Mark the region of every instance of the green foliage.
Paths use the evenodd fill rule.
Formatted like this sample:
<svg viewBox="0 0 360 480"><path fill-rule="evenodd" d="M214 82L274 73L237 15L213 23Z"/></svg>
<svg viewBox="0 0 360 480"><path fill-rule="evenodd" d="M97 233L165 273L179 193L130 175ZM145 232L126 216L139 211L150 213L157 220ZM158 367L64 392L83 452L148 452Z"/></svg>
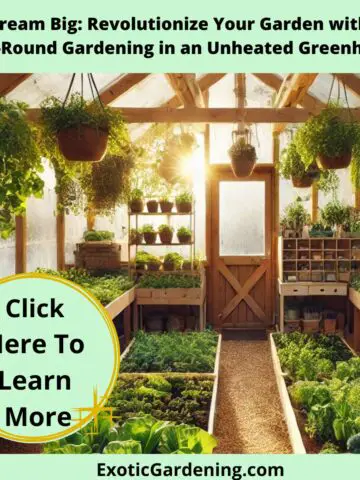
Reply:
<svg viewBox="0 0 360 480"><path fill-rule="evenodd" d="M159 420L184 423L206 429L207 425L213 385L213 380L211 376L186 375L186 376L166 374L143 375L139 374L120 374L107 405L114 408L114 413L119 419L119 423L123 423L128 419L150 414ZM183 393L191 390L196 391L196 398L187 398ZM166 380L165 384L155 378ZM170 390L168 384L172 385Z"/></svg>
<svg viewBox="0 0 360 480"><path fill-rule="evenodd" d="M213 372L218 338L218 336L215 332L207 331L205 332L193 332L184 334L177 332L158 334L147 334L143 332L138 332L134 342L128 354L121 362L121 372Z"/></svg>
<svg viewBox="0 0 360 480"><path fill-rule="evenodd" d="M334 444L330 442L326 442L319 453L322 454L338 454L339 452L339 447Z"/></svg>
<svg viewBox="0 0 360 480"><path fill-rule="evenodd" d="M177 231L177 235L184 236L190 236L191 238L192 232L189 228L188 228L184 226L180 227L179 227Z"/></svg>
<svg viewBox="0 0 360 480"><path fill-rule="evenodd" d="M336 199L324 205L326 206L321 210L321 217L322 223L328 227L333 227L345 224L345 223L349 222L350 216L350 207L342 204Z"/></svg>
<svg viewBox="0 0 360 480"><path fill-rule="evenodd" d="M326 170L324 171L320 171L320 176L317 183L318 190L322 191L325 195L330 194L335 195L339 188L340 184L340 180L338 175L335 170Z"/></svg>
<svg viewBox="0 0 360 480"><path fill-rule="evenodd" d="M105 231L97 230L99 231L93 230L89 230L84 233L84 240L87 241L101 241L105 240L112 241L114 238L114 233L110 231Z"/></svg>
<svg viewBox="0 0 360 480"><path fill-rule="evenodd" d="M26 200L32 195L38 198L42 198L44 181L38 175L43 170L35 129L26 121L26 104L18 102L8 101L4 98L0 98L0 236L6 240L13 232L15 227L14 220L14 215L21 215L25 212Z"/></svg>
<svg viewBox="0 0 360 480"><path fill-rule="evenodd" d="M93 295L104 305L108 304L133 286L133 281L129 279L127 275L105 275L100 277L94 276L85 270L72 268L65 271L59 271L48 269L43 269L39 268L35 271L39 273L44 273L69 280L85 288L89 293Z"/></svg>
<svg viewBox="0 0 360 480"><path fill-rule="evenodd" d="M176 252L172 252L167 254L164 256L164 263L170 264L173 265L176 270L180 269L182 265L183 261L183 257L178 253Z"/></svg>
<svg viewBox="0 0 360 480"><path fill-rule="evenodd" d="M154 233L156 232L153 225L149 224L144 224L142 228L141 227L141 231L144 235L144 233Z"/></svg>
<svg viewBox="0 0 360 480"><path fill-rule="evenodd" d="M289 387L289 393L292 401L294 405L298 407L302 407L309 411L311 407L317 404L324 405L328 403L331 399L331 392L329 388L315 381L298 381Z"/></svg>
<svg viewBox="0 0 360 480"><path fill-rule="evenodd" d="M165 224L161 224L158 228L158 232L161 233L173 233L174 229L172 226Z"/></svg>
<svg viewBox="0 0 360 480"><path fill-rule="evenodd" d="M314 224L312 224L310 229L309 232L310 237L332 237L333 235L333 230L329 227L320 222Z"/></svg>
<svg viewBox="0 0 360 480"><path fill-rule="evenodd" d="M144 196L144 195L143 191L137 188L136 188L131 191L129 199L130 201L143 200Z"/></svg>
<svg viewBox="0 0 360 480"><path fill-rule="evenodd" d="M179 275L173 274L163 274L159 275L151 274L144 274L140 279L137 285L140 288L156 288L160 289L169 288L200 288L201 284L200 276L196 275L189 275L183 274Z"/></svg>
<svg viewBox="0 0 360 480"><path fill-rule="evenodd" d="M357 434L348 439L347 446L349 453L356 454L360 454L360 433Z"/></svg>
<svg viewBox="0 0 360 480"><path fill-rule="evenodd" d="M294 139L297 150L301 157L306 167L310 166L317 158L320 155L333 158L348 152L351 152L354 142L357 128L356 124L350 121L340 119L340 105L333 104L322 110L319 115L312 117L303 124L297 131Z"/></svg>
<svg viewBox="0 0 360 480"><path fill-rule="evenodd" d="M296 148L295 142L292 141L287 147L287 148L282 151L280 164L279 167L279 172L281 176L285 179L290 180L294 178L302 179L306 174L305 166Z"/></svg>
<svg viewBox="0 0 360 480"><path fill-rule="evenodd" d="M176 204L189 203L191 203L193 200L193 194L189 191L184 190L177 195L175 199Z"/></svg>
<svg viewBox="0 0 360 480"><path fill-rule="evenodd" d="M243 159L247 161L252 160L250 161L255 161L257 157L255 147L248 143L244 137L239 137L233 144L228 151L230 158Z"/></svg>
<svg viewBox="0 0 360 480"><path fill-rule="evenodd" d="M298 198L293 202L286 207L281 218L280 223L283 229L296 230L294 231L302 232L304 226L310 223L311 219L309 214L306 210L302 203L301 199Z"/></svg>

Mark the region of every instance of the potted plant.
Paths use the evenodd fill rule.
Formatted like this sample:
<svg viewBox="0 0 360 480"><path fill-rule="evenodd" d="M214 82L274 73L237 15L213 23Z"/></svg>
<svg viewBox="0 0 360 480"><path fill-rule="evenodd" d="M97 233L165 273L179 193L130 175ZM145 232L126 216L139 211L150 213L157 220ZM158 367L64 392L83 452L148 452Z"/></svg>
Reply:
<svg viewBox="0 0 360 480"><path fill-rule="evenodd" d="M340 106L333 104L326 108L318 115L309 119L297 131L295 137L296 148L302 159L306 167L310 166L314 161L318 162L321 169L339 169L348 167L350 165L352 153L352 148L355 140L357 125L349 120L345 120L341 117Z"/></svg>
<svg viewBox="0 0 360 480"><path fill-rule="evenodd" d="M165 271L169 271L180 270L182 266L183 261L183 257L179 254L175 252L171 253L169 253L165 255L163 263L163 267Z"/></svg>
<svg viewBox="0 0 360 480"><path fill-rule="evenodd" d="M348 214L345 220L342 225L342 236L346 238L360 238L360 214L358 210L349 206L348 209Z"/></svg>
<svg viewBox="0 0 360 480"><path fill-rule="evenodd" d="M149 254L146 261L147 269L151 271L157 271L160 269L161 265L161 260L157 257L153 255Z"/></svg>
<svg viewBox="0 0 360 480"><path fill-rule="evenodd" d="M144 251L140 250L136 253L135 259L136 269L139 270L145 270L145 267L149 258L150 254Z"/></svg>
<svg viewBox="0 0 360 480"><path fill-rule="evenodd" d="M26 118L26 104L7 100L1 96L0 101L0 236L4 239L8 238L15 230L14 216L25 214L26 204L26 199L33 195L37 198L42 198L44 182L39 175L43 170L40 151L38 147L35 129L29 124Z"/></svg>
<svg viewBox="0 0 360 480"><path fill-rule="evenodd" d="M73 161L96 162L102 160L105 155L107 148L109 139L114 145L126 129L123 119L120 113L102 104L101 101L86 101L79 93L75 93L70 96L69 100L62 101L54 96L47 98L41 105L41 114L42 124L47 135L53 135L57 140L59 150L66 160Z"/></svg>
<svg viewBox="0 0 360 480"><path fill-rule="evenodd" d="M139 230L135 228L133 228L130 230L129 239L129 243L132 245L138 245L142 243L143 241L143 233Z"/></svg>
<svg viewBox="0 0 360 480"><path fill-rule="evenodd" d="M312 237L333 237L333 230L329 227L325 226L323 223L319 222L311 225L311 227L309 230L309 236Z"/></svg>
<svg viewBox="0 0 360 480"><path fill-rule="evenodd" d="M109 231L93 230L89 230L84 233L84 238L85 242L98 241L112 241L114 238L114 232Z"/></svg>
<svg viewBox="0 0 360 480"><path fill-rule="evenodd" d="M175 200L176 208L178 213L191 213L192 209L193 196L191 192L187 191L182 192L176 196Z"/></svg>
<svg viewBox="0 0 360 480"><path fill-rule="evenodd" d="M192 269L192 264L191 260L184 260L182 265L182 269L188 271Z"/></svg>
<svg viewBox="0 0 360 480"><path fill-rule="evenodd" d="M146 204L147 205L147 209L149 213L157 213L158 211L158 207L159 205L157 200L156 200L150 199L152 200L148 200Z"/></svg>
<svg viewBox="0 0 360 480"><path fill-rule="evenodd" d="M256 160L256 151L254 147L248 142L244 136L239 136L234 142L228 151L231 160L231 164L233 172L236 177L245 177L250 176L255 166Z"/></svg>
<svg viewBox="0 0 360 480"><path fill-rule="evenodd" d="M141 213L144 209L144 203L143 196L144 198L143 192L139 189L135 188L137 189L132 190L129 201L128 205L131 212L134 213Z"/></svg>
<svg viewBox="0 0 360 480"><path fill-rule="evenodd" d="M188 244L191 242L192 236L192 232L189 228L182 226L177 231L177 236L180 244Z"/></svg>
<svg viewBox="0 0 360 480"><path fill-rule="evenodd" d="M170 198L166 196L164 196L160 199L159 203L161 212L164 213L169 213L171 212L174 205L174 203L168 199Z"/></svg>
<svg viewBox="0 0 360 480"><path fill-rule="evenodd" d="M322 223L328 227L336 228L336 234L339 238L342 234L342 227L345 223L349 221L350 215L350 211L349 207L342 204L337 200L332 201L327 203L321 211L321 217Z"/></svg>
<svg viewBox="0 0 360 480"><path fill-rule="evenodd" d="M172 243L174 228L166 224L163 224L159 226L158 230L161 243L166 244L170 244Z"/></svg>
<svg viewBox="0 0 360 480"><path fill-rule="evenodd" d="M283 150L279 169L280 174L284 179L291 180L295 188L309 188L313 183L313 182L319 178L320 174L319 170L315 164L311 165L309 169L307 170L297 150L294 142L291 142L286 149Z"/></svg>
<svg viewBox="0 0 360 480"><path fill-rule="evenodd" d="M153 225L149 224L145 224L142 228L141 231L144 237L144 240L146 244L155 244L157 235L157 233L154 228Z"/></svg>
<svg viewBox="0 0 360 480"><path fill-rule="evenodd" d="M310 216L302 204L301 199L298 198L293 202L286 207L280 221L280 225L282 229L282 233L285 238L293 237L297 238L301 238L304 226L310 224Z"/></svg>

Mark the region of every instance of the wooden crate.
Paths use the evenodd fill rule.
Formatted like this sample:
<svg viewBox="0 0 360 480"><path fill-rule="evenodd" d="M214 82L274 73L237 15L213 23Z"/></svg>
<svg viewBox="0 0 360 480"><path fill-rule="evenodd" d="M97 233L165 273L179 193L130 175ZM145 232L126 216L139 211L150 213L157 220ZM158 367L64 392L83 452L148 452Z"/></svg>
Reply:
<svg viewBox="0 0 360 480"><path fill-rule="evenodd" d="M89 270L117 270L121 268L121 244L117 242L105 241L95 241L93 242L81 242L76 245L75 258L75 266L78 268L85 268Z"/></svg>

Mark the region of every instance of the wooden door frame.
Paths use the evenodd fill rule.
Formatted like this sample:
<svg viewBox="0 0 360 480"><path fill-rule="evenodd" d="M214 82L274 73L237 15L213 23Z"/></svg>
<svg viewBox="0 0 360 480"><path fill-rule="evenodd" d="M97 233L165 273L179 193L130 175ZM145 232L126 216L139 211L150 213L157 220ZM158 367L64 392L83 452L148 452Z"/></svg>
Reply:
<svg viewBox="0 0 360 480"><path fill-rule="evenodd" d="M250 178L237 178L233 175L230 165L212 165L208 167L207 196L206 228L207 252L208 256L210 281L208 283L210 295L208 301L208 317L216 329L222 328L217 317L219 312L218 303L218 295L220 275L223 275L232 286L236 295L232 301L236 302L242 296L241 300L236 305L245 300L251 308L257 309L248 293L257 282L256 278L260 274L259 279L266 274L266 316L269 316L269 324L273 323L275 300L274 301L276 267L275 263L273 238L274 228L272 197L274 190L274 167L270 164L258 164ZM265 181L265 255L256 257L236 256L219 256L219 185L221 181ZM240 265L266 265L263 274L259 271L254 277L255 282L246 282L242 286L235 279L231 279L227 272L218 264L221 258L225 266L230 261Z"/></svg>

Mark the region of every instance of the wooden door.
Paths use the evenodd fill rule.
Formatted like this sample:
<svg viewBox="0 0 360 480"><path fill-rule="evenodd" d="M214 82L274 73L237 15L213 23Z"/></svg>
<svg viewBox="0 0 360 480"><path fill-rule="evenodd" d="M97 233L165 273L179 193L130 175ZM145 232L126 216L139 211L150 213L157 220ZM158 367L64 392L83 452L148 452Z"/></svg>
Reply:
<svg viewBox="0 0 360 480"><path fill-rule="evenodd" d="M273 295L272 254L272 180L273 170L269 168L259 169L248 178L236 179L229 168L213 171L210 187L211 227L211 254L210 269L211 293L210 305L212 322L217 329L262 329L272 324Z"/></svg>

